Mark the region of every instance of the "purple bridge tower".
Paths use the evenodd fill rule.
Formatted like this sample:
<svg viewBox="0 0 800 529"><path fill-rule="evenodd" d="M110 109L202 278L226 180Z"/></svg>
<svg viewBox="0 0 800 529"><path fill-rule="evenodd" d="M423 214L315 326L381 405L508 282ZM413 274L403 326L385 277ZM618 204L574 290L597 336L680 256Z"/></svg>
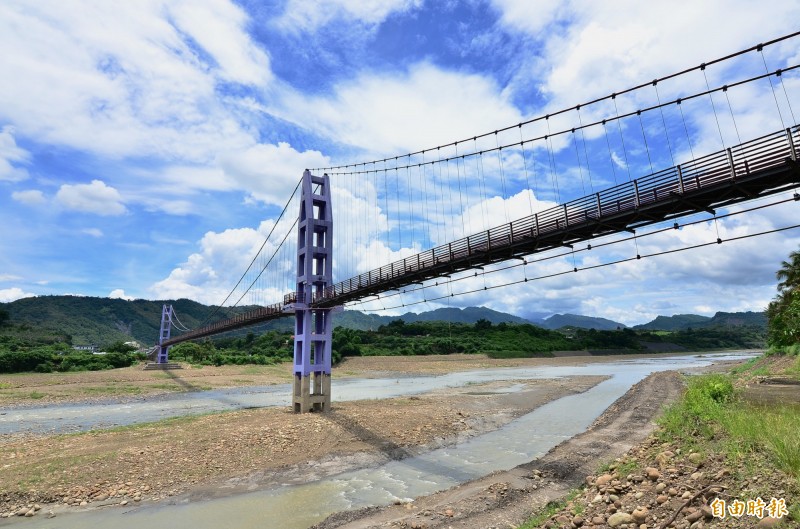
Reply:
<svg viewBox="0 0 800 529"><path fill-rule="evenodd" d="M331 376L332 314L341 308L312 308L310 303L323 295L325 289L332 284L332 233L333 229L330 180L328 175L314 176L307 169L303 175L298 226L296 299L293 307L295 314L293 408L296 413L305 413L311 411L329 411L331 403Z"/></svg>

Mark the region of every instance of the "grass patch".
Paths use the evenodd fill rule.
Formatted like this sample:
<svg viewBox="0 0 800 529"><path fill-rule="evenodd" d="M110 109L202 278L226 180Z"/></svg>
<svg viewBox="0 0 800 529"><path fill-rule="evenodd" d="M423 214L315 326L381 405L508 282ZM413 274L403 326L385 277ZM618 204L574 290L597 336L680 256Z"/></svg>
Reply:
<svg viewBox="0 0 800 529"><path fill-rule="evenodd" d="M8 383L0 383L0 390L6 389L10 389L13 387L12 384Z"/></svg>
<svg viewBox="0 0 800 529"><path fill-rule="evenodd" d="M688 388L683 398L667 410L659 421L661 428L660 435L663 441L679 440L688 448L694 448L700 444L711 443L723 451L731 462L738 465L745 464L753 453L766 453L773 465L795 478L800 486L800 439L797 434L800 430L800 409L796 406L787 405L753 406L735 398L731 377L715 374L695 377L689 380Z"/></svg>
<svg viewBox="0 0 800 529"><path fill-rule="evenodd" d="M517 529L536 529L540 527L555 514L565 508L569 502L576 498L580 492L580 489L573 489L566 497L560 500L548 502L545 506L525 522Z"/></svg>

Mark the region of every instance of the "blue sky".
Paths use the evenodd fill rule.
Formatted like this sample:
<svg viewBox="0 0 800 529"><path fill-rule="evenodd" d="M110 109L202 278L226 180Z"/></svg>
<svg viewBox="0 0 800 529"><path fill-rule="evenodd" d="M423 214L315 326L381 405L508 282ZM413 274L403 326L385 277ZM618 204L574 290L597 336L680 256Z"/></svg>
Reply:
<svg viewBox="0 0 800 529"><path fill-rule="evenodd" d="M400 155L469 137L632 86L797 30L800 6L791 0L646 3L633 1L571 2L511 0L461 1L385 0L277 1L8 1L0 8L0 152L0 302L34 295L67 294L156 299L187 297L206 303L220 303L264 240L304 169ZM453 306L482 305L530 317L570 311L635 324L666 314L763 309L774 293L774 273L783 258L800 244L800 234L791 231L736 243L452 299ZM560 141L532 146L528 152L511 151L487 170L483 195L471 178L469 199L441 198L441 211L425 218L385 199L379 174L336 178L338 279L478 229L553 203L555 190L541 185L527 192L526 172L546 167L544 158L552 148L561 198L581 196L589 185L585 167L567 161L574 145ZM651 243L690 245L721 233L731 236L783 226L798 218L796 203L723 221L702 223ZM729 94L742 140L781 128L769 85L763 83ZM581 144L598 187L646 168L644 153L610 144L612 163L601 171L595 159L608 154L602 131L588 131ZM693 108L685 142L675 139L676 156L721 149L709 105ZM711 85L763 69L759 56L707 71ZM800 64L799 39L764 50L770 69ZM787 73L778 93L784 119L790 120L786 97L800 110L800 81ZM661 98L703 89L703 77L696 76L662 87ZM525 269L533 276L576 262L567 257ZM671 165L664 142L650 141L656 166ZM607 254L577 256L580 265L620 256L622 244ZM432 175L408 175L418 199ZM652 102L653 91L619 103L630 108ZM520 269L479 279L500 282L516 279ZM284 288L278 281L261 289L264 302ZM608 112L609 108L586 111L582 119ZM736 144L727 125L722 143ZM445 167L468 176L474 168ZM428 310L442 305L425 302L415 310ZM657 134L657 115L645 124ZM523 132L531 138L540 132L531 127ZM402 222L413 214L419 223Z"/></svg>

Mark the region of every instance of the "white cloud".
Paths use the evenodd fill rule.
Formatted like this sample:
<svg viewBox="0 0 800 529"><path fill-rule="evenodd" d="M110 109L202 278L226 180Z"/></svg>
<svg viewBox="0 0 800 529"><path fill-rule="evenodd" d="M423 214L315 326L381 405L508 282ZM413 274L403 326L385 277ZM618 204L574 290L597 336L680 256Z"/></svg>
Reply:
<svg viewBox="0 0 800 529"><path fill-rule="evenodd" d="M9 274L0 274L0 282L4 282L13 281L21 279L21 277L15 275Z"/></svg>
<svg viewBox="0 0 800 529"><path fill-rule="evenodd" d="M526 0L492 0L501 15L500 23L511 30L524 32L545 43L544 54L528 66L537 70L532 77L540 79L540 88L560 104L573 105L592 96L602 95L689 67L795 30L795 22L800 14L800 5L790 0L779 0L762 5L756 10L748 0L711 0L700 3L687 1L654 4L627 0L614 0L588 3L572 0L561 2L530 2ZM717 23L724 15L724 24Z"/></svg>
<svg viewBox="0 0 800 529"><path fill-rule="evenodd" d="M263 86L272 79L268 56L251 41L243 29L247 26L248 18L242 10L233 4L223 1L201 3L195 2L184 2L171 5L169 9L178 27L187 34L213 57L222 77L239 83Z"/></svg>
<svg viewBox="0 0 800 529"><path fill-rule="evenodd" d="M21 289L17 287L6 289L0 289L0 302L6 303L14 301L18 299L29 297L34 297L35 294L26 292Z"/></svg>
<svg viewBox="0 0 800 529"><path fill-rule="evenodd" d="M119 193L115 188L108 186L100 180L93 180L90 184L62 185L56 195L56 201L67 209L97 214L103 216L113 216L125 214L126 210Z"/></svg>
<svg viewBox="0 0 800 529"><path fill-rule="evenodd" d="M189 298L208 304L221 304L262 245L274 223L270 221L263 221L257 230L250 228L229 229L219 233L215 232L207 232L200 242L200 251L190 255L186 261L171 271L167 278L152 285L150 290L157 299L166 299ZM290 288L260 284L250 294L262 296L259 301L264 304L277 303ZM293 220L284 220L279 224L272 242L265 246L266 255L270 255L276 248L275 240L280 241L291 225ZM275 270L290 263L275 262L270 270ZM239 298L235 295L228 303L236 302ZM286 272L285 277L295 278L292 274ZM293 253L289 262L295 261ZM244 287L249 286L249 281L245 281ZM250 298L243 303L250 303Z"/></svg>
<svg viewBox="0 0 800 529"><path fill-rule="evenodd" d="M98 238L103 237L103 231L97 228L88 228L83 230L82 229L82 233L89 235L93 237Z"/></svg>
<svg viewBox="0 0 800 529"><path fill-rule="evenodd" d="M366 72L355 79L335 86L332 96L307 97L297 93L285 93L281 109L274 110L284 118L302 127L308 127L334 140L386 155L392 153L405 153L450 142L462 136L489 130L518 122L520 118L519 112L503 93L501 88L488 77L445 70L428 63L417 63L404 73Z"/></svg>
<svg viewBox="0 0 800 529"><path fill-rule="evenodd" d="M220 157L219 162L227 177L236 182L240 188L245 189L255 198L264 202L277 205L284 205L305 169L329 165L330 159L317 151L310 150L299 152L283 141L276 145L258 144L242 151L228 152Z"/></svg>
<svg viewBox="0 0 800 529"><path fill-rule="evenodd" d="M122 299L130 301L134 300L135 298L131 296L127 296L124 291L123 289L115 289L109 293L108 297L112 299Z"/></svg>
<svg viewBox="0 0 800 529"><path fill-rule="evenodd" d="M25 190L21 191L11 192L12 199L23 204L30 205L35 205L44 204L46 200L41 190Z"/></svg>
<svg viewBox="0 0 800 529"><path fill-rule="evenodd" d="M0 131L0 181L4 181L17 182L28 178L28 173L26 169L18 167L19 164L28 164L30 156L28 152L17 145L14 135L15 129L9 126L5 126Z"/></svg>
<svg viewBox="0 0 800 529"><path fill-rule="evenodd" d="M408 11L421 5L423 0L330 0L323 2L319 2L312 0L289 0L282 15L274 22L280 27L293 32L312 32L334 20L341 20L349 23L358 22L368 26L379 24L390 15L396 12Z"/></svg>
<svg viewBox="0 0 800 529"><path fill-rule="evenodd" d="M3 2L0 6L0 47L16 51L0 55L0 99L15 103L0 107L0 120L14 123L20 132L43 143L61 145L97 154L122 157L147 155L201 161L213 160L214 152L253 143L250 132L228 107L237 104L235 96L221 97L218 91L227 82L252 84L264 89L271 78L268 58L249 37L245 28L250 21L240 8L225 0L206 0L202 4L155 1L134 3L84 2L79 10L69 3Z"/></svg>

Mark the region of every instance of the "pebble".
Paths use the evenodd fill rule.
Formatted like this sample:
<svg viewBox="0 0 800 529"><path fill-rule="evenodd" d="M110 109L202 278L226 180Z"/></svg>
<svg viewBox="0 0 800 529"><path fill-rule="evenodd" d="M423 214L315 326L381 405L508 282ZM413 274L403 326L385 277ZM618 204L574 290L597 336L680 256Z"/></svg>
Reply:
<svg viewBox="0 0 800 529"><path fill-rule="evenodd" d="M598 489L605 486L609 484L613 478L613 476L609 474L605 474L598 477L595 483Z"/></svg>
<svg viewBox="0 0 800 529"><path fill-rule="evenodd" d="M632 519L631 515L627 513L623 512L618 512L613 514L608 518L607 523L611 528L617 527L623 524L631 523Z"/></svg>
<svg viewBox="0 0 800 529"><path fill-rule="evenodd" d="M656 468L652 467L649 467L645 469L645 470L647 477L652 481L654 481L658 480L661 475L661 473Z"/></svg>
<svg viewBox="0 0 800 529"><path fill-rule="evenodd" d="M666 484L662 482L663 483L658 483L655 488L656 492L661 492L666 489Z"/></svg>
<svg viewBox="0 0 800 529"><path fill-rule="evenodd" d="M775 527L781 523L781 519L769 517L765 517L759 521L756 525L756 529L763 529Z"/></svg>
<svg viewBox="0 0 800 529"><path fill-rule="evenodd" d="M647 508L643 507L637 507L631 514L632 518L636 523L641 524L645 521L647 516L649 512Z"/></svg>
<svg viewBox="0 0 800 529"><path fill-rule="evenodd" d="M702 455L698 453L694 452L694 453L689 454L687 459L693 464L695 465L699 465L703 463L704 459Z"/></svg>

